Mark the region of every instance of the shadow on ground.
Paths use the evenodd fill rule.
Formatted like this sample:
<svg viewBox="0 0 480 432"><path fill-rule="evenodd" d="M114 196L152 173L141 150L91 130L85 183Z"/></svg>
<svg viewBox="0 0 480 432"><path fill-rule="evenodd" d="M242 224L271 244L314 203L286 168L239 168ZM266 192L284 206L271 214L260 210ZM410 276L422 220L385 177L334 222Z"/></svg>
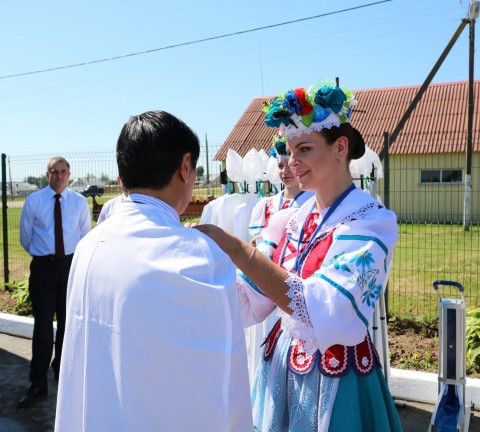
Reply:
<svg viewBox="0 0 480 432"><path fill-rule="evenodd" d="M28 408L18 409L17 404L19 400L29 388L30 384L28 378L31 350L31 344L30 340L0 334L0 401L0 432L54 432L54 426L57 387L51 371L49 378L49 394L46 400L41 401Z"/></svg>
<svg viewBox="0 0 480 432"><path fill-rule="evenodd" d="M399 413L404 432L427 432L432 417L433 405L413 402L396 401L397 409ZM470 417L469 432L480 431L480 411L474 411Z"/></svg>

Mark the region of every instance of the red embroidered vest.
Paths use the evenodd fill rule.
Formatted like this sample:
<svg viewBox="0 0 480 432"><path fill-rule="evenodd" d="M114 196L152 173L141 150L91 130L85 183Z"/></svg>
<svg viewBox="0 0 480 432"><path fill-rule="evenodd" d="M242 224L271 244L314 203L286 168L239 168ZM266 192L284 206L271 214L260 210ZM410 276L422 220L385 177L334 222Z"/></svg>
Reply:
<svg viewBox="0 0 480 432"><path fill-rule="evenodd" d="M355 346L332 345L323 354L319 351L308 357L303 349L304 341L293 341L288 352L288 367L293 372L301 375L309 373L316 364L322 374L329 377L340 377L348 373L351 368L359 375L368 375L374 370L374 366L381 366L378 354L367 331L363 342ZM299 270L300 277L305 279L311 276L316 270L320 268L333 241L333 231L317 239L303 261ZM296 258L297 251L295 245L288 241L285 234L274 253L273 261L278 264L283 257L282 264ZM264 359L269 360L274 352L277 342L282 332L281 324L279 319L261 346L265 345Z"/></svg>

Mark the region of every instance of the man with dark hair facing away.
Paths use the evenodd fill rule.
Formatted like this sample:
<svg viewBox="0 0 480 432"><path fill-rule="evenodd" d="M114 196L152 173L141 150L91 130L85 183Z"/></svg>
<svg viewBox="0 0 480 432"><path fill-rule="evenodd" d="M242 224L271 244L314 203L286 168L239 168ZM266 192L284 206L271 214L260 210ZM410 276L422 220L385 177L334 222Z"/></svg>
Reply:
<svg viewBox="0 0 480 432"><path fill-rule="evenodd" d="M55 430L59 432L98 431L252 431L252 423L244 332L235 285L235 268L229 258L206 235L181 225L179 217L190 201L196 176L196 165L199 154L199 141L194 132L180 120L166 112L153 111L130 118L121 131L117 145L117 160L120 180L128 192L128 198L114 213L92 231L79 245L73 264L68 289L67 321L64 348L64 362L60 377Z"/></svg>

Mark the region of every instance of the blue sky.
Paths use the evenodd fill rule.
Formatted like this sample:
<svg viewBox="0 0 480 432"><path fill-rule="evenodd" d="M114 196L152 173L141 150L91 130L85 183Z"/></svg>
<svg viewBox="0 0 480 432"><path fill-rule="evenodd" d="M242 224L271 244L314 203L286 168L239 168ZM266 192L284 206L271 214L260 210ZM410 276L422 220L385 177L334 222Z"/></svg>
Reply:
<svg viewBox="0 0 480 432"><path fill-rule="evenodd" d="M252 29L371 4L367 7L300 22L196 44L111 61L41 73L0 79L0 152L9 155L47 154L114 149L121 127L129 116L156 109L166 110L178 116L195 130L203 143L207 133L209 143L220 146L254 97L275 94L285 90L339 77L341 86L353 89L379 88L422 84L468 11L468 2L456 0L394 0L377 3L373 0L332 2L296 2L280 0L203 0L172 1L124 0L85 1L81 2L18 0L0 3L1 77L119 56ZM468 25L436 76L433 82L461 81L468 79Z"/></svg>

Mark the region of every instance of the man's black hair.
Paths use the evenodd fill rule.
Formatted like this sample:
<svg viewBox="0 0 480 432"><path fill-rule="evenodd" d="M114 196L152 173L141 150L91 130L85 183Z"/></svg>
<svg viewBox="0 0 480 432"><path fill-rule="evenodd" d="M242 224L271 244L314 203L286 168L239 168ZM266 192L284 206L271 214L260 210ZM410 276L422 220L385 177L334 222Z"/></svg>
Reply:
<svg viewBox="0 0 480 432"><path fill-rule="evenodd" d="M201 147L197 135L182 121L176 117L164 111L150 111L130 118L123 127L117 142L117 161L120 178L126 189L139 188L146 188L161 189L169 184L175 172L179 168L182 158L186 153L190 153L192 166L195 169Z"/></svg>

